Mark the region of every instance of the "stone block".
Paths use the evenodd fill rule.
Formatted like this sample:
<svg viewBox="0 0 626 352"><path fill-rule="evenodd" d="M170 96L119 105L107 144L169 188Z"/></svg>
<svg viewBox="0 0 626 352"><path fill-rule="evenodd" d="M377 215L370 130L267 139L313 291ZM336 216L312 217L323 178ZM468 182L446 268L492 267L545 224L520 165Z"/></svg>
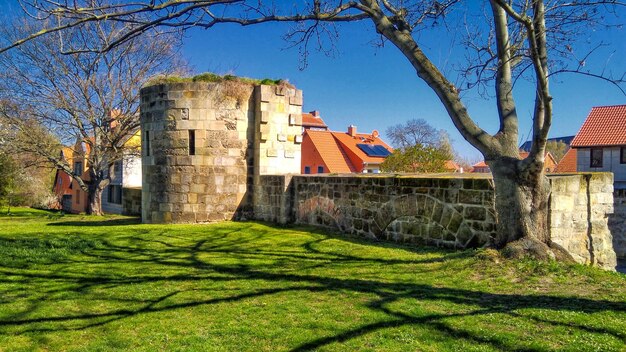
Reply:
<svg viewBox="0 0 626 352"><path fill-rule="evenodd" d="M301 106L303 105L303 98L300 96L291 96L290 98L289 96L289 101L290 105Z"/></svg>
<svg viewBox="0 0 626 352"><path fill-rule="evenodd" d="M259 118L260 123L265 124L266 124L270 121L271 113L267 111L261 111L259 115L260 115L260 120Z"/></svg>
<svg viewBox="0 0 626 352"><path fill-rule="evenodd" d="M478 204L476 205L482 204L482 196L483 192L482 191L470 190L463 189L458 191L458 201L459 203L468 204Z"/></svg>

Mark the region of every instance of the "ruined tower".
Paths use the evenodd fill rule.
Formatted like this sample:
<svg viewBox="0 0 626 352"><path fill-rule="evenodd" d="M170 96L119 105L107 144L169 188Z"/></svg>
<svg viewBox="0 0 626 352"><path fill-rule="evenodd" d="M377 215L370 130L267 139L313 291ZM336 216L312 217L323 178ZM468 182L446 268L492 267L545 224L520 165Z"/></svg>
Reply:
<svg viewBox="0 0 626 352"><path fill-rule="evenodd" d="M236 80L228 80L217 83L201 82L167 83L144 87L141 92L142 166L143 170L142 217L144 223L190 223L245 218L251 211L254 186L260 175L298 173L300 169L300 160L302 92L288 85L256 85Z"/></svg>

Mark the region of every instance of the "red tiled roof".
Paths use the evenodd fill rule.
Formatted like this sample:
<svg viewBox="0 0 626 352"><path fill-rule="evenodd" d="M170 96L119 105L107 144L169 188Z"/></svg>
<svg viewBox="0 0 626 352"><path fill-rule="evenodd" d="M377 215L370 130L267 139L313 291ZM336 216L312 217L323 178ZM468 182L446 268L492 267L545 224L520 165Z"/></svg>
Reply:
<svg viewBox="0 0 626 352"><path fill-rule="evenodd" d="M577 172L577 152L574 148L570 148L563 157L560 161L556 167L555 172L560 173Z"/></svg>
<svg viewBox="0 0 626 352"><path fill-rule="evenodd" d="M328 172L333 173L350 173L356 171L354 167L347 156L333 136L332 132L326 131L319 131L309 130L305 132L310 138L322 159L328 168Z"/></svg>
<svg viewBox="0 0 626 352"><path fill-rule="evenodd" d="M378 164L384 161L385 157L373 157L369 156L358 147L357 144L365 144L378 145L382 146L391 152L394 150L381 140L381 139L368 134L357 134L353 137L345 132L307 130L305 133L310 139L322 159L331 173L345 173L358 172L362 171L363 163L374 164ZM303 159L305 154L303 150Z"/></svg>
<svg viewBox="0 0 626 352"><path fill-rule="evenodd" d="M579 131L571 144L572 147L608 146L613 145L626 145L626 105L619 105L615 106L609 106L593 107Z"/></svg>
<svg viewBox="0 0 626 352"><path fill-rule="evenodd" d="M545 156L546 162L549 160L555 165L557 164L556 161L550 152L546 152ZM484 162L486 161L481 161L471 166L474 168L484 168L489 166ZM529 153L530 152L521 151L519 152L520 158L522 160L528 157Z"/></svg>
<svg viewBox="0 0 626 352"><path fill-rule="evenodd" d="M457 163L452 160L447 160L445 163L445 169L449 171L457 171L461 168Z"/></svg>
<svg viewBox="0 0 626 352"><path fill-rule="evenodd" d="M317 117L310 113L303 113L302 116L302 126L305 127L321 127L326 128L328 127L325 123L321 117Z"/></svg>
<svg viewBox="0 0 626 352"><path fill-rule="evenodd" d="M336 140L340 143L342 147L354 154L361 162L370 163L382 163L386 157L373 157L369 156L358 147L357 144L363 144L380 145L382 146L391 152L394 150L379 138L373 138L372 135L366 134L357 134L353 137L345 132L330 132Z"/></svg>

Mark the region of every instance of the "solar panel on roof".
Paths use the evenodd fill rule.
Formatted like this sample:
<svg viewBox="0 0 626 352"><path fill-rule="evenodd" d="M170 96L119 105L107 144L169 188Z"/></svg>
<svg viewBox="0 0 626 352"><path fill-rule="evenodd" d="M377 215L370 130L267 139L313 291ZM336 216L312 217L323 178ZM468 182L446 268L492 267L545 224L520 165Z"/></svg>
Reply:
<svg viewBox="0 0 626 352"><path fill-rule="evenodd" d="M381 145L363 144L357 144L357 147L363 151L367 155L371 157L385 157L391 154L391 152Z"/></svg>

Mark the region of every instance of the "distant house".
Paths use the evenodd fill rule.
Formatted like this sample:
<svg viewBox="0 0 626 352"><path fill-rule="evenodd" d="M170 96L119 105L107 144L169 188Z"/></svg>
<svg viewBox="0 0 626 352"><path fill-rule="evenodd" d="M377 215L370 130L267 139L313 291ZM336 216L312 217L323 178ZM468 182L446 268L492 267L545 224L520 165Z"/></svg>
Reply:
<svg viewBox="0 0 626 352"><path fill-rule="evenodd" d="M104 190L102 196L102 209L105 213L124 214L136 214L140 212L139 205L135 202L129 201L124 204L124 194L136 196L141 194L141 157L127 152L121 160L112 164L111 182ZM57 170L53 190L57 196L64 211L72 213L81 213L86 212L88 205L88 197L86 192L82 190L77 181L75 180L63 170ZM90 145L83 140L78 140L73 147L62 147L61 156L70 166L74 175L80 175L85 184L90 182L89 169L89 161ZM139 147L140 139L139 132L133 136L125 143L136 143ZM131 190L124 193L124 189Z"/></svg>
<svg viewBox="0 0 626 352"><path fill-rule="evenodd" d="M70 212L72 205L72 196L73 180L71 176L65 172L57 169L53 185L53 192L57 197L62 209ZM73 167L74 149L69 147L63 147L60 153L60 158L66 162L69 165Z"/></svg>
<svg viewBox="0 0 626 352"><path fill-rule="evenodd" d="M310 111L312 112L302 114L302 124L303 132L307 130L323 131L327 131L328 127L321 117L319 111Z"/></svg>
<svg viewBox="0 0 626 352"><path fill-rule="evenodd" d="M615 106L609 106L593 107L570 146L576 150L576 171L580 172L589 171L606 171L614 173L614 185L616 189L626 189L626 105L619 105Z"/></svg>
<svg viewBox="0 0 626 352"><path fill-rule="evenodd" d="M555 170L557 163L552 154L548 152L545 154L544 169L545 173L550 173L555 172ZM473 170L472 172L477 173L489 173L491 172L488 165L483 161L477 163L472 166ZM520 151L519 154L521 159L528 157L529 153L524 151Z"/></svg>
<svg viewBox="0 0 626 352"><path fill-rule="evenodd" d="M549 141L562 142L568 146L568 150L571 143L575 136L562 136L564 137L559 137L551 138L547 139L548 143ZM526 141L519 147L520 151L529 152L532 146L532 141Z"/></svg>
<svg viewBox="0 0 626 352"><path fill-rule="evenodd" d="M459 173L460 173L464 172L463 167L462 168L459 164L452 160L447 160L444 166L446 170L446 172Z"/></svg>
<svg viewBox="0 0 626 352"><path fill-rule="evenodd" d="M138 153L126 152L121 160L116 161L112 166L111 171L111 182L103 192L102 197L102 207L104 212L118 214L140 214L140 201L142 182L142 175L141 158ZM126 146L132 145L138 149L141 145L141 137L138 132L126 141ZM137 193L140 200L131 200L132 197L137 198Z"/></svg>
<svg viewBox="0 0 626 352"><path fill-rule="evenodd" d="M577 171L577 152L574 148L570 148L559 162L556 167L556 173L569 173Z"/></svg>
<svg viewBox="0 0 626 352"><path fill-rule="evenodd" d="M356 126L350 125L347 132L338 132L323 130L307 129L303 135L301 173L306 174L331 173L379 173L380 165L393 150L385 142L381 140L377 131L367 134L357 133Z"/></svg>

